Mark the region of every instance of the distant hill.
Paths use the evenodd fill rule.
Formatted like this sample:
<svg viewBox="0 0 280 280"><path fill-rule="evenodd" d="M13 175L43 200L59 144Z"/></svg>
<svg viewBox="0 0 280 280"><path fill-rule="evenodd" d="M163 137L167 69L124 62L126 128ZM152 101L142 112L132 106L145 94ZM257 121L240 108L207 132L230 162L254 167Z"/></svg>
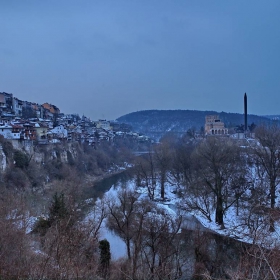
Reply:
<svg viewBox="0 0 280 280"><path fill-rule="evenodd" d="M265 115L267 116L263 116L265 117L272 120L276 120L279 121L280 119L280 115Z"/></svg>
<svg viewBox="0 0 280 280"><path fill-rule="evenodd" d="M160 138L165 134L169 132L172 132L178 135L182 135L184 133L189 129L193 127L198 131L203 127L204 129L205 117L207 115L211 115L215 114L219 115L220 119L225 123L226 127L231 128L235 127L238 125L244 124L244 118L243 114L211 111L185 110L146 110L142 111L139 111L127 114L116 119L120 122L128 124L132 126L133 130L142 133L151 137L158 140ZM264 117L255 115L248 115L248 125L254 122L257 126L262 123L266 123L270 121L269 118Z"/></svg>

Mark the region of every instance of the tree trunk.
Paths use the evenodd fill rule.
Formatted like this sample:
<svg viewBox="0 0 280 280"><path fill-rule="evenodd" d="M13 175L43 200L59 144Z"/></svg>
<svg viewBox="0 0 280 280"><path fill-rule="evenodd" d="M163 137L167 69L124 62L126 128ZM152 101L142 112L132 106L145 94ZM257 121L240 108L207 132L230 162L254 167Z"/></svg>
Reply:
<svg viewBox="0 0 280 280"><path fill-rule="evenodd" d="M236 215L239 216L239 198L237 198L236 201ZM237 197L237 196L236 195L236 197Z"/></svg>
<svg viewBox="0 0 280 280"><path fill-rule="evenodd" d="M129 260L131 260L130 244L130 240L126 240L127 254Z"/></svg>
<svg viewBox="0 0 280 280"><path fill-rule="evenodd" d="M271 210L270 219L270 225L269 230L272 232L276 231L275 230L274 224L274 220L272 216L271 215L275 214L273 212L275 207L276 193L276 187L274 182L271 182L270 191L270 204Z"/></svg>
<svg viewBox="0 0 280 280"><path fill-rule="evenodd" d="M161 199L164 200L165 196L165 171L162 171L161 174Z"/></svg>
<svg viewBox="0 0 280 280"><path fill-rule="evenodd" d="M222 227L220 228L224 228L223 215L223 200L222 195L218 195L217 197L216 212L215 222L219 225Z"/></svg>

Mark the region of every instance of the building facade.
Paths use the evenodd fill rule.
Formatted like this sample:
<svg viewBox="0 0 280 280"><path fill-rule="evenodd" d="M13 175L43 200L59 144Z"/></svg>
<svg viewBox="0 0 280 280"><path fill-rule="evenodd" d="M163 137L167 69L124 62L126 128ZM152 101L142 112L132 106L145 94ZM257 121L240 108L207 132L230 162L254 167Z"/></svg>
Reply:
<svg viewBox="0 0 280 280"><path fill-rule="evenodd" d="M224 123L220 120L218 115L207 115L205 118L205 134L208 135L220 135L218 136L224 135L228 135L228 129L226 128L225 127Z"/></svg>

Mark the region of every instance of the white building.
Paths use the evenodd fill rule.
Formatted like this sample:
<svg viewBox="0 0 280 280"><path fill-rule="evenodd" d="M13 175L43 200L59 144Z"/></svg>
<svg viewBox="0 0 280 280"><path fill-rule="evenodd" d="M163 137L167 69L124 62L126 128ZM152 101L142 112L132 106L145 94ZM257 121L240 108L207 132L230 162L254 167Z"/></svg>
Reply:
<svg viewBox="0 0 280 280"><path fill-rule="evenodd" d="M60 125L56 127L49 131L48 134L52 134L53 136L53 138L60 138L58 139L66 138L68 137L68 133L67 129L65 129L63 125Z"/></svg>
<svg viewBox="0 0 280 280"><path fill-rule="evenodd" d="M2 135L5 139L18 140L20 139L20 136L21 132L19 128L18 130L18 126L14 126L6 124L2 124L1 126L0 124L0 135Z"/></svg>

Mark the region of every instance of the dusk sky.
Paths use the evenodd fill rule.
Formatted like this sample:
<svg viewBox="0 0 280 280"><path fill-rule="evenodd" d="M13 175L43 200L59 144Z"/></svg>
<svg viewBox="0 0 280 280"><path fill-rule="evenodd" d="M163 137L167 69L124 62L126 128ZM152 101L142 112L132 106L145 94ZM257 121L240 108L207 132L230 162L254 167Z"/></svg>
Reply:
<svg viewBox="0 0 280 280"><path fill-rule="evenodd" d="M243 96L246 91L248 98L248 113L261 115L268 114L280 114L280 0L193 1L183 0L123 0L78 1L0 0L0 92L12 93L20 99L40 103L49 102L59 107L62 112L83 114L93 119L115 119L130 112L149 109L177 109L210 110L243 113Z"/></svg>

